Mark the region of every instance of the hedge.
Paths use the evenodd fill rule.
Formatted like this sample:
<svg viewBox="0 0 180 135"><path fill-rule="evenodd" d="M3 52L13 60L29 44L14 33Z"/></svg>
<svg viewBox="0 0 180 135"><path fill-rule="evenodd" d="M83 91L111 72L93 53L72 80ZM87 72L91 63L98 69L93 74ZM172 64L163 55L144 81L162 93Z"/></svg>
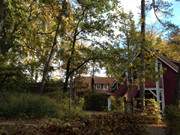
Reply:
<svg viewBox="0 0 180 135"><path fill-rule="evenodd" d="M107 101L108 95L101 93L88 93L90 94L86 94L88 95L84 97L84 104L83 108L84 110L97 111L103 111L107 110L107 105L108 105Z"/></svg>
<svg viewBox="0 0 180 135"><path fill-rule="evenodd" d="M33 118L52 117L58 117L59 109L58 105L54 101L47 97L43 96L36 95L30 94L8 94L7 96L1 99L0 106L0 117L9 118Z"/></svg>

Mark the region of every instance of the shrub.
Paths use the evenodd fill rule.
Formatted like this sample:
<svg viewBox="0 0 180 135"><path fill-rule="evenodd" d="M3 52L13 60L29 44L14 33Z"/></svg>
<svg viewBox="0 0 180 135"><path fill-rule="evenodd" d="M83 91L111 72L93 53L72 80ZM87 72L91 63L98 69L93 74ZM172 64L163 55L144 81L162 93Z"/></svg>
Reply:
<svg viewBox="0 0 180 135"><path fill-rule="evenodd" d="M0 117L11 118L33 118L52 117L58 117L59 115L59 108L57 104L52 100L47 97L37 95L27 94L10 94L12 95L7 95L0 103Z"/></svg>
<svg viewBox="0 0 180 135"><path fill-rule="evenodd" d="M63 92L64 91L51 91L53 92L48 92L44 94L49 97L49 98L54 100L58 103L61 103L67 99L68 101L69 95L68 94Z"/></svg>
<svg viewBox="0 0 180 135"><path fill-rule="evenodd" d="M119 112L124 112L124 102L122 97L116 98L112 96L109 98L111 98L112 106L111 105L112 111Z"/></svg>
<svg viewBox="0 0 180 135"><path fill-rule="evenodd" d="M168 135L180 135L180 108L176 107L178 106L171 105L169 107L168 105L165 109L165 116L168 128Z"/></svg>
<svg viewBox="0 0 180 135"><path fill-rule="evenodd" d="M9 92L25 92L27 91L27 87L26 83L30 82L29 81L29 80L26 74L24 73L23 68L24 67L18 66L14 66L14 63L13 65L5 64L1 64L0 67L0 78L1 82L0 80L1 93L2 91L4 92L8 91Z"/></svg>
<svg viewBox="0 0 180 135"><path fill-rule="evenodd" d="M146 102L145 116L146 114L148 118L149 117L148 119L152 121L152 122L157 124L161 122L162 116L161 118L161 113L160 109L159 102L158 102L154 99L146 99L145 103Z"/></svg>
<svg viewBox="0 0 180 135"><path fill-rule="evenodd" d="M84 109L82 109L84 104L84 100L85 99L81 98L77 101L76 102L72 101L71 100L71 104L69 107L69 100L70 99L66 98L64 99L63 100L61 104L60 102L60 107L63 108L63 112L61 116L61 120L67 121L76 119L80 117L82 118L83 117L87 117L87 113L82 110Z"/></svg>
<svg viewBox="0 0 180 135"><path fill-rule="evenodd" d="M107 101L108 95L100 93L92 93L88 94L87 96L85 96L84 100L84 104L83 108L86 110L97 111L103 111L107 110Z"/></svg>
<svg viewBox="0 0 180 135"><path fill-rule="evenodd" d="M86 113L82 110L84 103L84 98L77 98L73 100L71 98L71 101L70 101L68 93L64 93L61 91L53 91L55 92L50 92L46 93L47 96L56 102L61 109L60 108L61 113L59 114L61 114L59 118L62 120L68 121L67 120L75 119L77 117L86 117Z"/></svg>

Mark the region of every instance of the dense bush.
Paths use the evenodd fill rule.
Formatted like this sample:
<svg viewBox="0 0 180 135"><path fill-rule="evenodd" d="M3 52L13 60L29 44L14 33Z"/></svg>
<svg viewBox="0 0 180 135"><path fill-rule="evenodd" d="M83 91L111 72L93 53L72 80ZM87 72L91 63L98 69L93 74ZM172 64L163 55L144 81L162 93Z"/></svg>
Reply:
<svg viewBox="0 0 180 135"><path fill-rule="evenodd" d="M157 124L161 122L162 118L161 113L159 102L154 99L146 99L145 101L146 105L145 112L145 117L147 114L147 116L149 120L153 120L154 122L152 123L157 123Z"/></svg>
<svg viewBox="0 0 180 135"><path fill-rule="evenodd" d="M58 117L59 113L59 108L57 104L52 100L47 97L35 95L29 94L12 94L5 96L2 100L1 98L0 107L0 117L13 118L34 118L51 117Z"/></svg>
<svg viewBox="0 0 180 135"><path fill-rule="evenodd" d="M52 91L54 92L49 92L44 95L48 96L51 99L55 101L58 105L60 108L61 113L59 114L61 114L59 118L62 120L66 120L65 121L76 118L77 117L86 117L86 113L84 112L82 108L83 108L84 102L84 98L80 98L76 97L75 99L71 99L70 101L69 96L69 94L68 93L64 93L61 91Z"/></svg>
<svg viewBox="0 0 180 135"><path fill-rule="evenodd" d="M124 101L122 97L118 97L118 98L112 96L110 97L111 99L112 105L111 106L111 110L117 112L124 112L124 111L125 107L124 109L125 104L124 106Z"/></svg>
<svg viewBox="0 0 180 135"><path fill-rule="evenodd" d="M100 93L92 93L88 94L86 97L85 95L84 102L84 107L82 107L86 110L97 111L103 111L107 110L107 103L108 105L107 101L108 95Z"/></svg>
<svg viewBox="0 0 180 135"><path fill-rule="evenodd" d="M30 81L25 73L24 74L23 67L21 66L16 66L13 64L2 64L1 62L0 67L0 88L1 92L25 92L27 91L27 87L26 83L28 83Z"/></svg>
<svg viewBox="0 0 180 135"><path fill-rule="evenodd" d="M61 89L61 92L60 90L56 91L58 90L50 92L45 93L45 96L49 97L51 99L55 100L57 102L61 103L65 101L65 100L69 98L69 97L68 93L64 93Z"/></svg>
<svg viewBox="0 0 180 135"><path fill-rule="evenodd" d="M171 106L167 106L165 109L165 116L168 128L168 135L180 135L180 108L177 107L177 106L169 105Z"/></svg>

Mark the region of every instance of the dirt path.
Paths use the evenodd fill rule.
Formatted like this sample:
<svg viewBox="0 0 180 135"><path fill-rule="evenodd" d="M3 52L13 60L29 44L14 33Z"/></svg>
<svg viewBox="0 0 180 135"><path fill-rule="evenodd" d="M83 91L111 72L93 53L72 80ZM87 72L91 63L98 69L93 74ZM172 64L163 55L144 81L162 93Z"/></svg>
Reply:
<svg viewBox="0 0 180 135"><path fill-rule="evenodd" d="M147 130L150 134L151 135L166 135L166 126L164 125L149 125L147 129Z"/></svg>

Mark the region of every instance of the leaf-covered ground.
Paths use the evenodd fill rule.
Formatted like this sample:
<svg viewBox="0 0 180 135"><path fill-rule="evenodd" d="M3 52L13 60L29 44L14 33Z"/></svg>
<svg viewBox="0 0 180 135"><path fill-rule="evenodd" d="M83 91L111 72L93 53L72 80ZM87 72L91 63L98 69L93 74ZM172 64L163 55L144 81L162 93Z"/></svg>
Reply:
<svg viewBox="0 0 180 135"><path fill-rule="evenodd" d="M151 125L144 121L145 119L141 116L131 116L118 113L111 113L95 114L95 111L94 114L90 117L85 118L77 117L78 118L70 121L62 121L58 119L45 119L37 120L39 119L29 120L3 120L3 118L0 122L0 135L4 134L5 135L122 135L126 134L127 135L148 135L149 133L153 135L164 135L165 131L165 126L163 125L164 126Z"/></svg>

